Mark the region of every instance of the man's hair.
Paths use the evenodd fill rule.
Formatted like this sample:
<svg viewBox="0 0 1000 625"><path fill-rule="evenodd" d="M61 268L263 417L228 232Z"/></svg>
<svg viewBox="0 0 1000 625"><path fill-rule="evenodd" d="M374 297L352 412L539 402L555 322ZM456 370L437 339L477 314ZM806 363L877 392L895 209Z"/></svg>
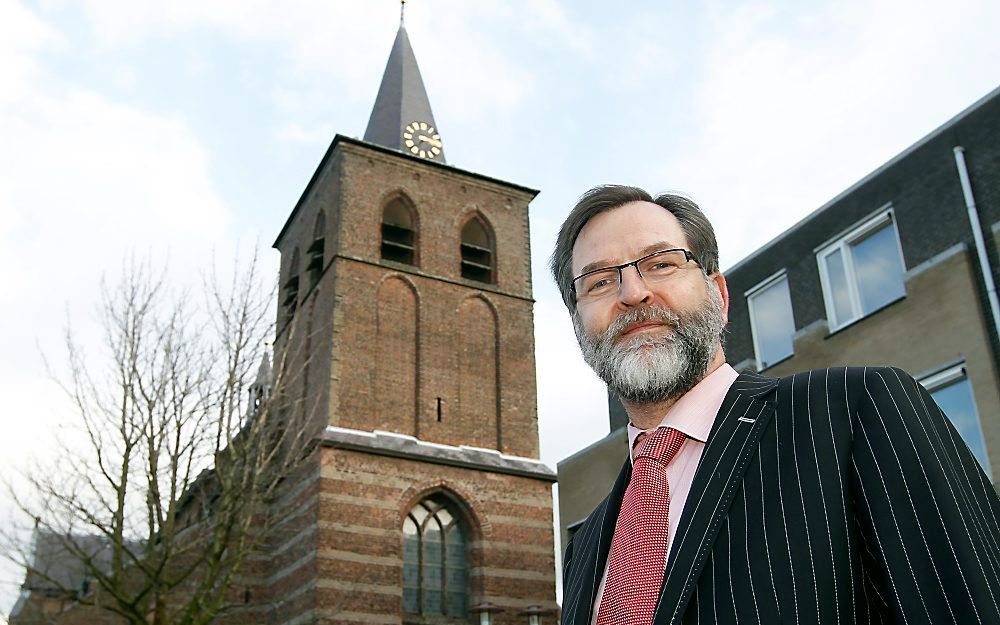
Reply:
<svg viewBox="0 0 1000 625"><path fill-rule="evenodd" d="M713 227L699 207L689 199L675 194L662 194L654 198L646 191L637 187L621 185L602 185L591 189L583 194L564 222L558 235L555 249L550 259L550 267L564 302L571 313L577 309L572 286L572 253L577 237L588 221L596 215L632 202L642 201L655 203L671 213L677 219L699 265L708 276L719 271L718 260L718 247Z"/></svg>

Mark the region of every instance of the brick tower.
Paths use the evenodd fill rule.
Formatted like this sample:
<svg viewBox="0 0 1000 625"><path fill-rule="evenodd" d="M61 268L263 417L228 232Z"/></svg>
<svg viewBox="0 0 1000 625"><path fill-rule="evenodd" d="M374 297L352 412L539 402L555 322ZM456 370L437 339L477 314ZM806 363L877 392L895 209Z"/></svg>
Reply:
<svg viewBox="0 0 1000 625"><path fill-rule="evenodd" d="M519 613L532 606L555 609L551 483L555 474L539 462L529 244L528 205L537 191L449 166L407 34L401 22L363 141L337 135L274 243L281 256L276 358L296 362L301 373L292 393L293 407L312 416L318 439L317 465L288 491L283 506L291 511L280 525L260 590L268 597L271 623L476 623L485 603L499 625L527 622Z"/></svg>

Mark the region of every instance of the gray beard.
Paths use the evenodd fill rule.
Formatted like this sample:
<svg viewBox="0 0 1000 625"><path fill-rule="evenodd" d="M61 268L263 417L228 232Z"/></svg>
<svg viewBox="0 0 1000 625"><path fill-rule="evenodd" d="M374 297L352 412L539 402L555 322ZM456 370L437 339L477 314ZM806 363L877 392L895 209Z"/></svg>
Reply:
<svg viewBox="0 0 1000 625"><path fill-rule="evenodd" d="M644 307L628 311L617 318L603 334L589 334L582 326L577 313L573 315L574 328L585 360L597 374L622 400L639 405L656 403L679 398L704 378L713 359L724 328L721 297L715 289L709 288L710 297L695 310L681 316L667 309L658 307ZM646 321L658 321L671 330L666 336L638 336L621 340L619 336L627 326Z"/></svg>

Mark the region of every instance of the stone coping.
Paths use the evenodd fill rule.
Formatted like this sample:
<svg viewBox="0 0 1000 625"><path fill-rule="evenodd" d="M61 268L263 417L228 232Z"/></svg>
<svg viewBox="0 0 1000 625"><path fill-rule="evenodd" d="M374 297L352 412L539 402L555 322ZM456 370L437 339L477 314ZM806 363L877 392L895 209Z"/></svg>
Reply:
<svg viewBox="0 0 1000 625"><path fill-rule="evenodd" d="M422 441L413 436L378 430L370 432L332 426L327 426L319 438L323 446L373 453L379 455L410 459L438 464L520 476L555 483L557 474L540 460L503 454L497 450L462 445L456 446Z"/></svg>

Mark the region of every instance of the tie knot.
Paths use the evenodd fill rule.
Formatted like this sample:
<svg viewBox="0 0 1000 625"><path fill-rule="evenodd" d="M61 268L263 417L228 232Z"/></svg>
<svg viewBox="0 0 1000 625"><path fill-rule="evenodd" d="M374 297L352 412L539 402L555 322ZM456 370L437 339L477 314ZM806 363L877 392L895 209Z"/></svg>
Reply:
<svg viewBox="0 0 1000 625"><path fill-rule="evenodd" d="M641 433L637 438L633 452L633 461L645 457L657 460L664 465L669 464L687 438L684 433L672 428L660 427L655 430Z"/></svg>

